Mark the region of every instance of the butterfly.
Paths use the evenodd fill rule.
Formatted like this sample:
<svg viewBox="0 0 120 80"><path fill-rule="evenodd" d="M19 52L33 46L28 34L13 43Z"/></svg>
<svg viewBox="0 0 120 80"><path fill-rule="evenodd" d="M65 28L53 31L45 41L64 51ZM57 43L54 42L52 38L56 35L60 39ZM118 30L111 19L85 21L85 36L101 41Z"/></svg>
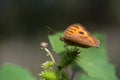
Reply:
<svg viewBox="0 0 120 80"><path fill-rule="evenodd" d="M74 46L78 46L83 48L98 47L99 47L100 42L98 41L100 40L98 40L89 33L85 28L85 26L84 28L81 24L77 23L78 24L73 24L67 27L67 28L64 32L64 36L60 39L65 42L65 44Z"/></svg>

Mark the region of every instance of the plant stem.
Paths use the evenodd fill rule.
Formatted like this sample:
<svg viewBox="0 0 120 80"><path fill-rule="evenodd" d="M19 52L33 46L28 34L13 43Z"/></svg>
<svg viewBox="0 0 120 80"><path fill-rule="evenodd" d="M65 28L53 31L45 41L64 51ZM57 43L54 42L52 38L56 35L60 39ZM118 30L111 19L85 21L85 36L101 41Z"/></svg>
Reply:
<svg viewBox="0 0 120 80"><path fill-rule="evenodd" d="M55 60L51 52L46 48L43 49L49 54L46 55L49 55L52 61L55 63Z"/></svg>
<svg viewBox="0 0 120 80"><path fill-rule="evenodd" d="M74 80L74 77L76 73L74 70L71 76L70 80Z"/></svg>

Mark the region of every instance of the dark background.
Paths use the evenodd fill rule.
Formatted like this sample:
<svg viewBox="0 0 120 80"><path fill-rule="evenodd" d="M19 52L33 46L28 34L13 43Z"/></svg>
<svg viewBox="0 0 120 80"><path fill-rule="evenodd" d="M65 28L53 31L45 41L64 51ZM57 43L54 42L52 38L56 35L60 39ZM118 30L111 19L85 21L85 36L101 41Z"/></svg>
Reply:
<svg viewBox="0 0 120 80"><path fill-rule="evenodd" d="M120 76L120 57L119 59L120 53L119 49L120 33L120 0L0 0L0 65L2 65L6 63L13 63L24 67L28 69L32 72L32 74L38 78L38 74L41 70L41 69L40 65L47 60L46 53L40 50L40 48L39 43L43 41L49 42L47 37L48 33L47 25L51 26L56 32L59 31L63 30L69 25L75 23L80 23L84 25L91 32L98 32L105 33L107 36L106 41L108 53L108 57L110 62L115 65L116 69L116 73L119 78ZM57 55L56 58L57 60Z"/></svg>

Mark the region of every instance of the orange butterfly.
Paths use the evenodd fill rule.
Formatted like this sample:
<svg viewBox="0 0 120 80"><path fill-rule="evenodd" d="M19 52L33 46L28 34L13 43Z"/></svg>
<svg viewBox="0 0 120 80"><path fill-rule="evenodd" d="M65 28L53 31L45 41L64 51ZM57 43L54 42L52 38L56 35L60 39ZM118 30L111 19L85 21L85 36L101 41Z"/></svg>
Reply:
<svg viewBox="0 0 120 80"><path fill-rule="evenodd" d="M70 25L64 32L64 36L60 39L69 45L77 46L85 48L94 47L99 47L100 42L98 41L100 40L98 40L91 35L81 24L74 24Z"/></svg>

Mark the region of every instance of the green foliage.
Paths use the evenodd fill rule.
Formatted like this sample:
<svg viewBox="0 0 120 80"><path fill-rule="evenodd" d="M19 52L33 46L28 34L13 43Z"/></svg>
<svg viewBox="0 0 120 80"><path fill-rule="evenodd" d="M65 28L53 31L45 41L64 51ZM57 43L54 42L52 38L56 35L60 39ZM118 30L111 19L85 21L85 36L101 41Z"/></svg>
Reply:
<svg viewBox="0 0 120 80"><path fill-rule="evenodd" d="M50 42L53 49L56 53L59 53L65 50L64 43L60 40L60 36L58 35L62 35L61 31L60 33L56 33L55 35L49 35L48 37Z"/></svg>
<svg viewBox="0 0 120 80"><path fill-rule="evenodd" d="M100 40L100 47L98 48L93 48L83 49L81 53L79 55L76 61L77 62L77 66L85 72L83 74L79 76L78 80L118 80L115 74L115 70L114 66L110 64L108 60L107 55L105 40L105 35L100 33L97 33L93 35ZM51 45L54 51L59 54L65 52L64 43L61 41L60 40L58 34L61 35L63 34L60 33L58 33L54 35L50 35L49 38L49 39L51 43ZM67 59L71 59L73 56L73 54L71 58L69 56L69 58L62 58L64 59L63 62L65 62L65 59L66 59L67 62ZM63 64L67 64L69 63L65 63ZM69 54L71 52L70 50ZM73 53L74 55L76 54L74 53Z"/></svg>
<svg viewBox="0 0 120 80"><path fill-rule="evenodd" d="M80 53L80 52L79 48L75 47L71 47L71 48L66 47L66 51L62 54L61 60L59 66L59 70L60 70L70 65L74 65L74 64L77 60L79 57L78 53L79 55Z"/></svg>
<svg viewBox="0 0 120 80"><path fill-rule="evenodd" d="M82 75L76 80L100 80L102 79L97 79L90 77L86 75Z"/></svg>
<svg viewBox="0 0 120 80"><path fill-rule="evenodd" d="M59 80L70 80L68 74L67 72L66 74L66 72L62 70L62 72L61 70L58 74L59 78Z"/></svg>
<svg viewBox="0 0 120 80"><path fill-rule="evenodd" d="M42 80L59 80L58 76L56 72L52 70L47 70L43 71L40 75Z"/></svg>
<svg viewBox="0 0 120 80"><path fill-rule="evenodd" d="M44 70L46 71L42 71L41 75L40 73L41 80L69 80L68 77L67 73L63 71L58 72L57 70Z"/></svg>
<svg viewBox="0 0 120 80"><path fill-rule="evenodd" d="M54 62L50 61L45 61L47 62L43 63L41 67L42 67L47 70L52 70L55 64Z"/></svg>
<svg viewBox="0 0 120 80"><path fill-rule="evenodd" d="M117 80L116 76L115 75L115 71L114 66L110 64L107 58L106 50L105 41L105 36L102 34L95 34L96 37L100 40L101 44L99 48L91 48L86 50L83 55L82 54L80 59L79 57L78 63L79 67L80 67L88 74L86 75L90 77L88 78L92 78L89 80L94 80L92 79L99 80ZM85 79L81 79L79 80L83 80Z"/></svg>
<svg viewBox="0 0 120 80"><path fill-rule="evenodd" d="M45 61L47 62L43 63L41 67L45 70L43 71L39 74L41 78L41 80L59 80L59 77L57 73L54 69L55 65L55 63L51 61Z"/></svg>
<svg viewBox="0 0 120 80"><path fill-rule="evenodd" d="M6 64L0 68L0 80L36 80L29 71L19 66L10 64Z"/></svg>
<svg viewBox="0 0 120 80"><path fill-rule="evenodd" d="M46 45L44 48L43 43L43 41L41 45L42 50L46 51L47 52L47 56L51 58L51 61L46 61L45 63L41 64L43 66L41 66L44 70L39 74L41 78L41 80L69 80L67 75L66 75L64 71L59 70L57 66L56 65L54 58L52 54L49 50L49 48L48 50ZM46 44L45 41L44 44ZM60 64L60 66L61 66L61 65Z"/></svg>

